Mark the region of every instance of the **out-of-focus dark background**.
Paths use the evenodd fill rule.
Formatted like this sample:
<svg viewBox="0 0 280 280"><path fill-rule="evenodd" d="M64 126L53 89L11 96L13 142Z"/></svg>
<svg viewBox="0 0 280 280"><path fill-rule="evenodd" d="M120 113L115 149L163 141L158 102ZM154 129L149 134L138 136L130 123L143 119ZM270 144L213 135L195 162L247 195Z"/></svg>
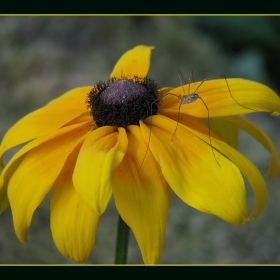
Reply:
<svg viewBox="0 0 280 280"><path fill-rule="evenodd" d="M107 80L116 62L125 51L139 44L152 45L156 47L153 52L149 76L156 80L161 86L179 86L178 74L179 69L187 81L191 69L193 69L195 81L220 75L250 79L266 84L280 94L280 18L263 16L152 16L56 16L1 16L0 21L0 135L1 139L10 126L26 114L44 105L52 99L75 87L93 85L100 80ZM191 264L210 263L225 264L256 263L275 264L280 263L280 175L267 182L269 193L267 205L262 214L253 221L241 226L233 226L215 217L200 212L183 203L173 193L170 208L164 248L160 264ZM0 216L0 263L26 264L51 263L56 264L75 263L62 257L53 243L49 226L49 197L47 197L34 214L26 243L21 244L14 232L10 208ZM112 199L106 213L101 217L94 248L87 263L100 264L110 264L114 262L114 255L117 220L117 213ZM240 133L240 150L252 160L266 178L269 159L268 153L248 135ZM271 137L280 153L280 117L273 117L268 114L258 113L247 117L260 127ZM133 235L131 234L128 257L128 263L142 263L141 255ZM253 201L252 193L248 187L248 202L251 210ZM6 161L12 154L7 153Z"/></svg>

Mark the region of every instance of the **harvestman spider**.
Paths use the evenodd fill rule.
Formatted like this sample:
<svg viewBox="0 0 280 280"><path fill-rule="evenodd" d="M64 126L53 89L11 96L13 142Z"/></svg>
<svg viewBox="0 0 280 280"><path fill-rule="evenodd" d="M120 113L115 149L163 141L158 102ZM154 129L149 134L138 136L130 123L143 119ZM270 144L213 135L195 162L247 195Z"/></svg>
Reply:
<svg viewBox="0 0 280 280"><path fill-rule="evenodd" d="M210 116L209 109L205 101L196 93L198 89L202 86L203 83L210 80L219 79L224 79L231 97L238 105L247 109L257 112L258 111L248 107L247 107L241 104L234 98L232 94L229 86L226 77L222 75L210 78L207 78L201 81L201 82L194 91L193 93L190 93L190 84L194 82L193 76L193 72L192 69L189 77L188 92L186 95L183 85L183 81L185 85L186 83L184 80L180 71L179 70L178 75L184 94L182 95L176 95L172 93L167 93L161 96L160 100L164 98L165 96L170 95L176 96L176 97L180 99L180 104L178 108L178 117L176 127L172 136L171 140L172 142L179 124L181 106L184 104L189 104L194 102L200 99L204 105L207 111L208 131L209 143L211 147L213 156L214 156L215 160L220 167L221 167L215 155L214 150L212 144L211 136L210 121ZM144 156L143 160L141 164L140 169L140 171L142 167L149 148L149 146L151 135L151 128L150 131L147 149ZM154 101L158 103L159 100ZM151 119L151 125L152 123L152 117ZM152 105L151 103L151 107L152 109Z"/></svg>

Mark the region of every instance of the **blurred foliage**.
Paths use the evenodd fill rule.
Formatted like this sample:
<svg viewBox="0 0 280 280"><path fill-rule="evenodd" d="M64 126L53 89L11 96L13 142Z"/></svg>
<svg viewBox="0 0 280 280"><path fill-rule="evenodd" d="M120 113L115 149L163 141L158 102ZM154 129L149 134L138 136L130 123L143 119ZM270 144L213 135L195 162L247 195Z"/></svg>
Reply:
<svg viewBox="0 0 280 280"><path fill-rule="evenodd" d="M178 75L179 69L187 81L193 68L195 81L222 75L229 77L240 77L259 81L271 87L278 93L280 92L279 68L280 62L279 34L280 17L272 17L246 16L242 17L230 16L169 16L79 16L43 16L1 16L0 21L0 130L1 138L10 126L26 114L44 105L54 98L75 87L93 85L100 80L107 80L115 63L125 51L139 44L152 45L156 47L153 53L149 76L156 80L161 86L180 86ZM280 239L278 233L280 229L279 185L280 175L268 182L269 198L266 208L258 219L238 227L230 225L213 216L204 214L186 205L173 194L172 198L164 249L160 263L280 263ZM49 226L49 196L34 214L26 244L21 244L14 233L10 208L0 216L0 263L74 263L61 256L53 243ZM100 221L95 245L90 257L86 263L113 263L117 220L117 215L113 199ZM247 135L241 133L240 150L255 163L266 177L269 157L265 150ZM259 113L247 117L264 130L273 140L280 153L279 134L280 119ZM140 251L131 232L128 259L129 263L142 263ZM248 187L249 204L252 209L253 197ZM6 163L14 151L5 154Z"/></svg>

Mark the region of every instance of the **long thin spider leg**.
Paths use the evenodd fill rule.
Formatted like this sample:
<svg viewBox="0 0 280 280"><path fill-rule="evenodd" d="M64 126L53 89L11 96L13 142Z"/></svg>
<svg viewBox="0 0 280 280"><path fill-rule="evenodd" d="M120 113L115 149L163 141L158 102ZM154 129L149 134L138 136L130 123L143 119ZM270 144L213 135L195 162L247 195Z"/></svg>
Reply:
<svg viewBox="0 0 280 280"><path fill-rule="evenodd" d="M139 170L140 171L143 165L147 154L149 149L151 137L152 130L151 132L152 124L152 107L155 102L157 102L161 101L164 97L168 95L172 95L177 97L179 98L181 98L176 95L172 93L166 93L161 96L156 100L151 103L150 109L151 115L150 114L151 118L151 122L149 134L148 142L146 151L141 164Z"/></svg>
<svg viewBox="0 0 280 280"><path fill-rule="evenodd" d="M247 107L243 105L236 100L232 94L232 93L229 86L227 79L224 75L220 75L215 77L209 78L205 78L196 89L195 92L197 92L197 91L204 82L207 81L217 79L224 79L226 83L228 90L229 93L232 99L240 106L246 109L253 110L251 111L258 112L257 110Z"/></svg>
<svg viewBox="0 0 280 280"><path fill-rule="evenodd" d="M208 132L209 141L212 151L212 153L218 165L221 167L215 155L212 143L211 136L210 120L210 116L209 109L207 105L204 100L200 97L198 97L203 103L207 110L208 118L207 117L208 123L208 129L209 127Z"/></svg>
<svg viewBox="0 0 280 280"><path fill-rule="evenodd" d="M207 111L208 119L207 117L208 122L208 126L209 130L208 133L209 139L209 143L211 147L213 155L217 164L221 167L215 155L212 143L211 135L210 120L210 114L209 109L205 101L196 93L197 91L202 85L205 81L210 80L208 79L204 79L198 86L193 93L190 93L190 82L191 76L193 79L193 72L191 71L189 78L189 87L188 94L185 94L184 88L182 82L183 78L181 74L181 72L179 72L179 77L181 84L183 88L184 94L181 98L181 101L179 107L178 114L178 118L176 127L172 137L172 141L179 124L180 115L180 111L182 104L189 104L194 102L198 99L200 99L203 103ZM228 82L227 84L227 85L229 89Z"/></svg>

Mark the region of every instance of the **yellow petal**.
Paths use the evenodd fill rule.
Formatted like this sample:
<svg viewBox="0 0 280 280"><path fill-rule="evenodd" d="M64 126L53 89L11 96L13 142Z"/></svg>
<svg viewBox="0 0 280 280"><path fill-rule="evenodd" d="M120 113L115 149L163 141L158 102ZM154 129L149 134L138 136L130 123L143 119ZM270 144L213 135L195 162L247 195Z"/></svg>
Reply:
<svg viewBox="0 0 280 280"><path fill-rule="evenodd" d="M95 240L95 236L99 219L99 215L92 213L88 207L83 201L74 188L72 181L72 176L77 157L80 147L77 147L67 160L60 174L54 184L52 190L50 208L51 206L51 228L54 241L60 252L67 258L69 258L78 262L82 262L87 259L92 249Z"/></svg>
<svg viewBox="0 0 280 280"><path fill-rule="evenodd" d="M46 142L59 136L64 135L68 133L72 133L72 131L80 131L85 137L89 130L88 126L88 122L81 123L75 124L64 127L46 135L38 138L30 142L24 146L10 159L8 163L3 170L0 176L0 213L5 210L3 202L1 203L2 199L5 199L6 194L9 181L11 177L17 169L24 157L29 151Z"/></svg>
<svg viewBox="0 0 280 280"><path fill-rule="evenodd" d="M261 174L257 168L244 156L236 150L231 147L224 142L219 139L215 134L211 133L211 143L213 147L221 152L233 162L238 168L242 172L249 182L253 190L255 197L255 206L253 211L251 215L246 220L251 220L258 216L262 211L266 203L267 199L267 189L265 183ZM185 115L181 115L180 120L181 123L188 127L188 131L189 130L205 141L209 143L209 129L203 122L196 118L189 116Z"/></svg>
<svg viewBox="0 0 280 280"><path fill-rule="evenodd" d="M204 123L208 126L210 126L211 131L212 131L217 135L225 142L231 146L236 149L238 148L239 138L238 127L237 127L233 124L225 120L223 116L219 118L203 119Z"/></svg>
<svg viewBox="0 0 280 280"><path fill-rule="evenodd" d="M226 117L223 117L224 120L234 125L238 128L240 128L248 133L253 137L261 144L264 146L271 155L271 158L269 168L269 172L268 179L270 179L275 176L276 176L279 170L279 161L276 149L273 143L269 137L262 131L250 121L240 116L230 116Z"/></svg>
<svg viewBox="0 0 280 280"><path fill-rule="evenodd" d="M110 76L116 78L120 79L122 78L129 77L133 78L134 76L143 77L147 76L148 71L150 66L150 61L151 53L154 48L154 47L149 46L139 45L123 54L121 58L119 59L112 72Z"/></svg>
<svg viewBox="0 0 280 280"><path fill-rule="evenodd" d="M167 95L170 91L174 89L173 87L163 87L165 88L160 88L159 91L159 93L163 96Z"/></svg>
<svg viewBox="0 0 280 280"><path fill-rule="evenodd" d="M94 125L94 121L91 115L90 116L90 112L85 112L87 113L84 113L73 119L63 125L62 128L68 126L80 124L84 123L88 123L88 127L90 128L93 123Z"/></svg>
<svg viewBox="0 0 280 280"><path fill-rule="evenodd" d="M161 107L159 113L164 114L163 110L177 112L180 104L180 100L177 96L192 93L197 93L202 100L198 99L194 102L187 104L182 104L180 110L181 113L199 117L208 118L208 112L210 117L214 117L252 113L261 111L270 112L280 112L280 99L276 93L268 87L259 83L242 79L219 79L215 80L208 80L203 82L198 82L175 88L169 92L176 96L168 95L163 98Z"/></svg>
<svg viewBox="0 0 280 280"><path fill-rule="evenodd" d="M27 115L20 120L5 134L0 147L0 159L4 152L13 147L49 133L61 127L66 123L82 114L87 112L86 104L85 102L87 95L91 90L92 86L73 89L60 97L52 101L45 106Z"/></svg>
<svg viewBox="0 0 280 280"><path fill-rule="evenodd" d="M170 197L170 189L161 173L160 167L149 150L147 152L147 144L144 140L139 126L128 126L128 147L127 152L121 163L112 173L112 182L114 197L118 211L122 218L133 231L142 254L143 259L146 264L153 264L158 262L162 251L164 240Z"/></svg>
<svg viewBox="0 0 280 280"><path fill-rule="evenodd" d="M104 126L93 131L89 134L83 145L79 154L73 176L74 186L85 202L91 209L95 213L100 215L104 212L106 208L112 193L111 180L111 171L117 167L122 160L127 148L127 139L125 129L121 127L117 129L116 127L108 126Z"/></svg>
<svg viewBox="0 0 280 280"><path fill-rule="evenodd" d="M152 126L148 127L140 123L142 131L146 139L150 139L150 148L154 156L161 167L162 172L169 185L174 191L184 202L197 209L203 212L215 215L228 222L234 224L244 223L247 214L246 195L243 179L237 167L222 155L216 152L214 158L213 151L210 146L182 125L178 125L175 135L174 133L177 123L174 121L163 116L157 115L150 118L146 119L146 123L152 119Z"/></svg>
<svg viewBox="0 0 280 280"><path fill-rule="evenodd" d="M15 171L12 175L8 183L8 196L10 203L13 216L14 225L17 236L23 242L26 238L26 231L30 225L33 213L49 191L60 172L69 154L75 146L84 137L85 133L82 129L76 129L55 138L44 143L29 151Z"/></svg>
<svg viewBox="0 0 280 280"><path fill-rule="evenodd" d="M9 205L9 201L7 196L7 192L4 192L0 190L0 214L4 212L8 207Z"/></svg>
<svg viewBox="0 0 280 280"><path fill-rule="evenodd" d="M25 156L22 156L13 161L9 168L4 170L1 174L0 180L1 178L0 191L0 214L6 210L9 205L9 202L7 194L7 187L9 179L14 173L17 169L21 163L24 157ZM3 178L4 176L4 172L6 172L6 174L5 174L8 179L7 178L5 183Z"/></svg>

